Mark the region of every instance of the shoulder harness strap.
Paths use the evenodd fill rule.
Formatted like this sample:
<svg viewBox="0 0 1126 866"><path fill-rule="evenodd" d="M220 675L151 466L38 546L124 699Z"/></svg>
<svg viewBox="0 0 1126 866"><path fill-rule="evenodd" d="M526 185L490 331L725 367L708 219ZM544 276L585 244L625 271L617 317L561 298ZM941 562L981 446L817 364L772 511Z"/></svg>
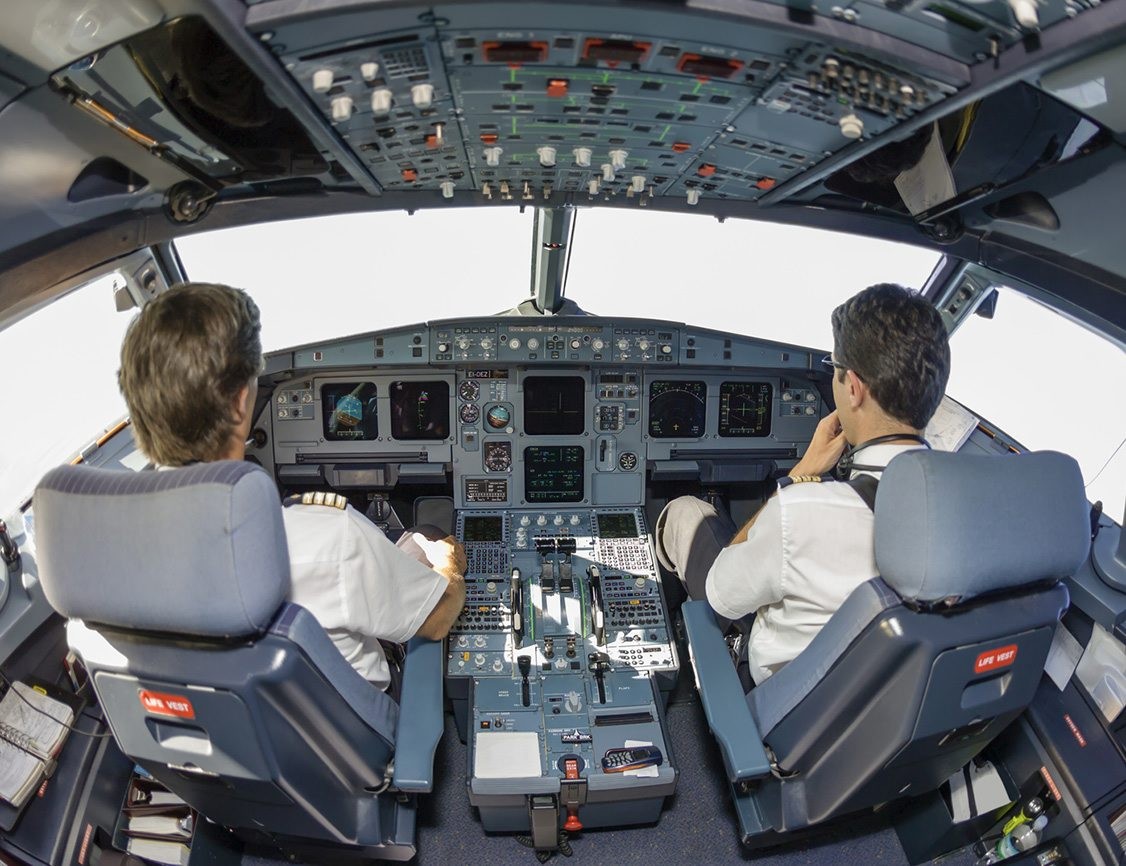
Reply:
<svg viewBox="0 0 1126 866"><path fill-rule="evenodd" d="M283 508L298 504L307 505L319 505L344 510L348 503L345 496L329 491L312 491L299 494L295 494L288 497L283 501Z"/></svg>
<svg viewBox="0 0 1126 866"><path fill-rule="evenodd" d="M845 483L852 488L874 514L875 503L879 479L873 476L865 474L861 474Z"/></svg>

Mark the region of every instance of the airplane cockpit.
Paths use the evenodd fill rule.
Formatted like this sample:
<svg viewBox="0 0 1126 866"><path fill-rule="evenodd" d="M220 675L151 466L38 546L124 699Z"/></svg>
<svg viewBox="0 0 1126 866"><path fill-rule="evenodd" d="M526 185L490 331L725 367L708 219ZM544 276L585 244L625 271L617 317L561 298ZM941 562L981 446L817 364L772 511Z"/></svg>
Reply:
<svg viewBox="0 0 1126 866"><path fill-rule="evenodd" d="M1118 202L1126 192L1126 9L1121 0L949 0L418 3L413 0L9 0L0 37L0 360L20 396L4 416L0 480L0 857L3 866L401 861L621 861L1107 864L1126 862L1126 541L1122 528L1126 275ZM957 360L960 337L1025 305L1091 339L1061 347L1046 330L1015 349L984 336L963 356L963 382L991 363L1003 377L972 406L948 390L920 437L854 505L874 524L874 573L849 592L799 655L752 684L740 678L748 641L710 601L689 595L660 540L670 504L684 497L728 515L742 537L786 485L850 483L864 465L797 477L850 369L827 338L771 334L753 310L769 296L791 315L824 321L860 284L811 311L798 289L754 273L763 257L841 270L828 231L914 247L932 256L911 294L935 309ZM193 247L235 236L240 267L267 268L283 288L262 314L328 315L334 332L265 345L239 458L156 466L127 414L105 427L128 321L183 282L227 282ZM297 505L355 514L396 544L426 525L460 544L465 600L444 637L381 641L392 683L377 689L340 655L336 634L291 599L284 510ZM504 310L481 290L498 259L486 231L462 248L433 237L406 255L376 229L314 237L314 222L359 214L475 220L520 211L520 280L503 288ZM734 267L697 243L656 245L640 226L689 215L697 225L780 225L818 233L805 245L748 249ZM571 273L586 210L628 219L608 244L625 275L604 280ZM58 337L71 373L100 380L94 396L23 388ZM288 257L346 263L348 279L284 281ZM1059 438L994 423L1004 391L1024 394L1025 413ZM245 228L299 220L306 242L245 243ZM421 297L424 314L391 322L360 312L400 294ZM80 314L31 330L73 298L95 297L116 323ZM61 453L32 446L60 429L79 437ZM627 309L607 302L628 283L642 287ZM672 261L688 261L698 282L673 276ZM1028 393L1012 384L1027 366L1037 372ZM1076 363L1066 375L1034 355ZM1081 431L1100 446L1075 455Z"/></svg>

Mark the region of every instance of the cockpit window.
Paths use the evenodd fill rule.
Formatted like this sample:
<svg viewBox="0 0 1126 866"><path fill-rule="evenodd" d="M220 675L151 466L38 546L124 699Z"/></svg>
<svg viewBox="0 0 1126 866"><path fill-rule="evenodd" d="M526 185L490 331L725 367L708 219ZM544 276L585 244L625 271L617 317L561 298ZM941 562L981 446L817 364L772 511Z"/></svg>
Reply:
<svg viewBox="0 0 1126 866"><path fill-rule="evenodd" d="M507 208L341 216L232 229L179 238L175 243L190 279L225 282L248 290L263 310L263 347L268 351L303 343L423 321L491 314L514 307L528 297L532 215ZM872 282L897 282L919 289L938 262L938 253L905 245L829 232L740 220L718 224L712 217L581 208L576 216L565 296L590 313L603 316L652 317L827 349L831 345L830 314L833 307Z"/></svg>
<svg viewBox="0 0 1126 866"><path fill-rule="evenodd" d="M970 315L951 338L952 370L947 393L971 409L976 410L1028 448L1058 450L1076 457L1082 469L1089 501L1103 500L1105 511L1116 520L1122 519L1123 495L1126 490L1126 408L1120 396L1126 392L1126 354L1118 346L1023 295L1001 287L993 319Z"/></svg>
<svg viewBox="0 0 1126 866"><path fill-rule="evenodd" d="M116 312L113 291L125 282L117 273L99 277L0 332L0 370L5 371L10 400L0 435L0 516L19 506L48 468L68 458L76 450L94 439L127 411L116 382L120 348L126 327L136 311Z"/></svg>

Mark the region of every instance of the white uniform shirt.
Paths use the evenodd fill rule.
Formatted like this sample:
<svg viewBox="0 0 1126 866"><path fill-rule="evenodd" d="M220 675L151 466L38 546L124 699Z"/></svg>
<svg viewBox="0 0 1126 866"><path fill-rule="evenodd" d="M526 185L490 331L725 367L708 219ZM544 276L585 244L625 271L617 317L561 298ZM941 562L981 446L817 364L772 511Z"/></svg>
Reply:
<svg viewBox="0 0 1126 866"><path fill-rule="evenodd" d="M706 581L706 596L716 613L733 621L757 611L748 644L750 673L756 683L761 683L802 651L857 586L878 575L874 553L874 515L856 492L843 482L792 483L769 499L760 511L745 542L725 548L713 564ZM884 467L897 454L922 447L917 445L879 444L856 451L856 463ZM867 473L878 477L880 473L853 471L852 477Z"/></svg>
<svg viewBox="0 0 1126 866"><path fill-rule="evenodd" d="M412 638L442 597L449 580L400 551L372 522L349 506L344 511L334 507L297 504L283 509L291 566L290 601L311 611L347 661L364 677L384 690L390 682L388 664L378 639L402 643Z"/></svg>

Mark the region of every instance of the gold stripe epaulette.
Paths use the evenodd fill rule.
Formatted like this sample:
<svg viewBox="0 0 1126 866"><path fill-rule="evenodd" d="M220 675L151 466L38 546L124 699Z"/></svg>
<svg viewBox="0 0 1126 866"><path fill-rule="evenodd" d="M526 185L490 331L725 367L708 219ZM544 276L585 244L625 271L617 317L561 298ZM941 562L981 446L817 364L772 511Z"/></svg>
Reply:
<svg viewBox="0 0 1126 866"><path fill-rule="evenodd" d="M824 477L819 475L800 475L798 476L790 476L793 483L820 482L824 481Z"/></svg>
<svg viewBox="0 0 1126 866"><path fill-rule="evenodd" d="M295 494L286 498L284 505L288 506L297 504L310 505L319 505L344 510L348 503L345 496L329 491L312 491L301 494Z"/></svg>

